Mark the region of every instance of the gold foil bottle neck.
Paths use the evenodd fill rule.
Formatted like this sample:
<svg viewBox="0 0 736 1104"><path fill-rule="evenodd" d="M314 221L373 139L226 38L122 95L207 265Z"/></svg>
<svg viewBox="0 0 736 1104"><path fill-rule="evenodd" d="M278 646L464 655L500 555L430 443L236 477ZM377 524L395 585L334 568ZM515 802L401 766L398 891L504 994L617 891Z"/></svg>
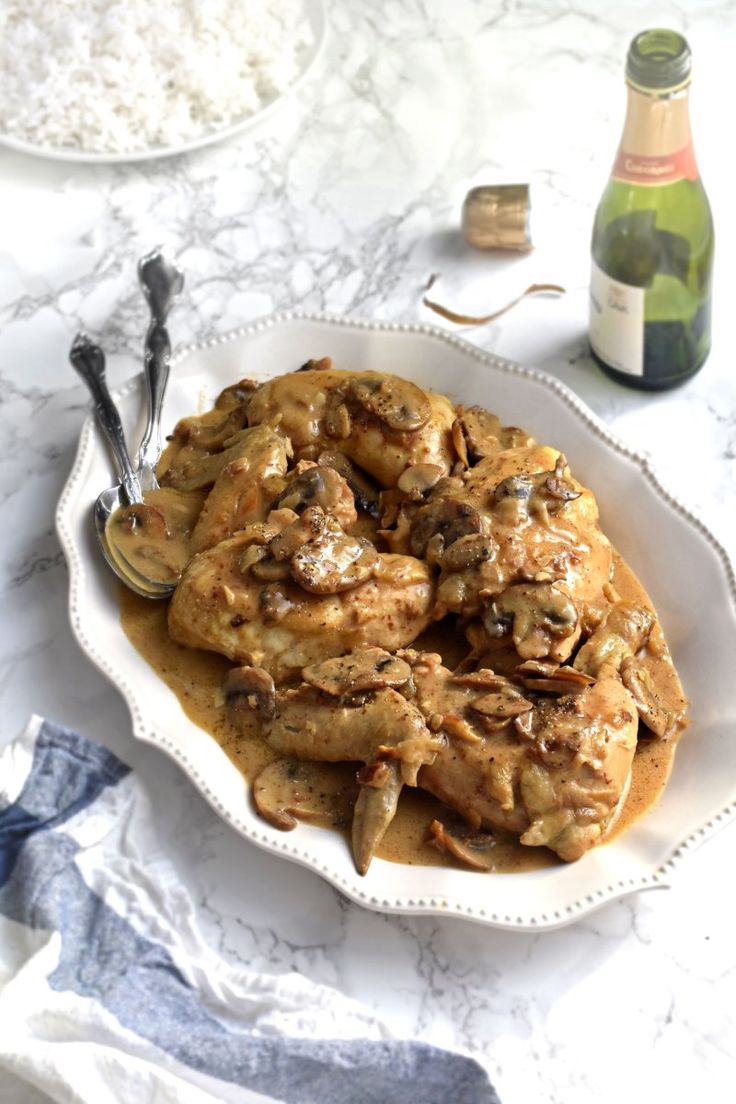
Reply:
<svg viewBox="0 0 736 1104"><path fill-rule="evenodd" d="M467 243L482 250L502 250L526 252L533 248L530 230L530 190L528 184L476 186L467 193L462 210L462 233Z"/></svg>

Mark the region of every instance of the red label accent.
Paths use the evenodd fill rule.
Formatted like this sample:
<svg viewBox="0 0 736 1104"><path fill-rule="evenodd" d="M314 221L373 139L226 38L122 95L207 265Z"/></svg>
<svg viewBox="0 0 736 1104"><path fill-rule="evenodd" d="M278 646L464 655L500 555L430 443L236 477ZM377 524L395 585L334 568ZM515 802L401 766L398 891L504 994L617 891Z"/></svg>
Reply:
<svg viewBox="0 0 736 1104"><path fill-rule="evenodd" d="M666 156L647 156L632 154L619 149L613 168L612 177L617 180L651 186L674 182L684 179L693 181L698 179L699 175L691 142L685 147Z"/></svg>

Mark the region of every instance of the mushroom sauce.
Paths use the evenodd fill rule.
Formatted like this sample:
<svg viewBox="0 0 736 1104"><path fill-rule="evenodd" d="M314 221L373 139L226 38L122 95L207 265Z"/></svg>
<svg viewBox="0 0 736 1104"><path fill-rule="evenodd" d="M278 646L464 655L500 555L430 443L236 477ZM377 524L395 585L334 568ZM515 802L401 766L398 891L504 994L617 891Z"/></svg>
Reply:
<svg viewBox="0 0 736 1104"><path fill-rule="evenodd" d="M453 865L500 872L528 870L578 858L587 848L624 830L656 801L667 780L679 735L686 723L686 702L650 600L640 582L599 532L594 498L570 476L562 455L476 407L468 411L396 377L338 372L325 359L259 387L244 380L225 391L212 411L180 422L158 468L162 489L113 519L115 549L148 577L183 578L171 603L148 601L121 587L121 625L134 646L176 695L189 718L213 736L248 781L258 810L284 830L302 818L350 836L357 866L363 872L374 854L399 863Z"/></svg>
<svg viewBox="0 0 736 1104"><path fill-rule="evenodd" d="M166 603L154 602L140 597L121 585L120 592L122 625L130 641L175 694L188 718L213 736L248 781L252 781L275 756L259 735L255 718L251 733L247 735L228 718L222 699L222 682L231 665L225 658L212 653L183 647L173 642L168 632ZM398 863L430 865L456 865L432 844L429 828L433 821L447 819L448 811L437 798L419 789L407 789L377 852L380 857ZM609 838L614 838L654 804L662 792L670 772L677 740L666 740L640 739L633 762L630 788L620 816ZM349 810L341 796L355 787L356 764L310 763L304 784L322 805L322 816L309 819L349 836ZM499 833L493 849L493 871L513 873L561 863L549 849L525 847L508 834ZM650 605L649 600L637 578L620 558L616 561L615 585L624 597ZM445 653L452 664L462 649L462 637L444 639L437 630L427 634L429 648ZM670 665L659 665L656 676L668 683L668 692L679 694L679 686Z"/></svg>

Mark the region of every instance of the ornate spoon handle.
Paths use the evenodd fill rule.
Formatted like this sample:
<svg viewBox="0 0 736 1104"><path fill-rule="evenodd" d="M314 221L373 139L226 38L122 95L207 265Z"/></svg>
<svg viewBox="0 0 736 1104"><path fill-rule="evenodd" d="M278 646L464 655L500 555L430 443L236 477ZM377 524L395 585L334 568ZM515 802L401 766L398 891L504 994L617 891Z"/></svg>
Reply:
<svg viewBox="0 0 736 1104"><path fill-rule="evenodd" d="M171 347L166 321L171 308L184 286L184 277L177 265L165 257L161 249L156 249L142 258L138 265L138 278L151 313L151 320L145 342L144 371L148 404L148 418L138 455L138 468L141 475L150 480L152 485L156 486L154 470L161 452L161 437L160 424L163 401L169 374Z"/></svg>
<svg viewBox="0 0 736 1104"><path fill-rule="evenodd" d="M120 415L107 387L105 372L105 357L102 349L83 333L79 333L74 340L69 355L71 363L85 383L93 399L95 416L109 443L117 463L125 496L131 504L143 501L140 484L132 466L125 440Z"/></svg>

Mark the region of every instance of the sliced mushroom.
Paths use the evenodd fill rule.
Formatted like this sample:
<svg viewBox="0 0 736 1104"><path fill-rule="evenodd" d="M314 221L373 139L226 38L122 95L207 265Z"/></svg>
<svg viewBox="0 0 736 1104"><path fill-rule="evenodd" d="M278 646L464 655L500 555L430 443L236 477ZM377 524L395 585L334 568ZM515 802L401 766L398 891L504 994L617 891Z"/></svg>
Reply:
<svg viewBox="0 0 736 1104"><path fill-rule="evenodd" d="M456 418L453 423L451 429L452 440L461 466L466 469L470 467L470 460L467 447L467 444L460 419Z"/></svg>
<svg viewBox="0 0 736 1104"><path fill-rule="evenodd" d="M560 455L553 471L529 475L518 474L507 477L498 484L494 491L493 497L494 505L501 518L508 524L518 524L527 517L536 515L543 523L556 513L568 502L578 498L582 492L565 476L566 462L564 456Z"/></svg>
<svg viewBox="0 0 736 1104"><path fill-rule="evenodd" d="M306 507L301 516L297 515L294 521L271 539L268 546L268 550L271 556L278 561L289 561L303 545L315 539L321 535L328 524L328 517L319 506Z"/></svg>
<svg viewBox="0 0 736 1104"><path fill-rule="evenodd" d="M441 821L434 819L430 825L431 841L438 850L457 860L466 866L474 870L487 872L496 868L491 853L496 844L494 837L488 833L475 832L463 838L448 831Z"/></svg>
<svg viewBox="0 0 736 1104"><path fill-rule="evenodd" d="M255 564L270 557L269 543L280 533L284 531L299 519L293 511L284 510L270 511L268 522L254 523L248 527L247 540L243 552L238 556L237 565L238 571L244 575L250 572Z"/></svg>
<svg viewBox="0 0 736 1104"><path fill-rule="evenodd" d="M547 692L559 694L571 693L584 688L596 681L593 677L568 665L559 666L555 664L534 660L528 660L516 668L516 674L526 688L538 692Z"/></svg>
<svg viewBox="0 0 736 1104"><path fill-rule="evenodd" d="M511 586L493 601L484 613L483 622L490 637L499 638L511 632L517 652L524 659L539 659L549 656L560 661L568 656L579 633L577 609L571 599L552 583L530 583Z"/></svg>
<svg viewBox="0 0 736 1104"><path fill-rule="evenodd" d="M395 506L382 496L382 504L385 504L385 516L391 519L383 524L387 527L377 529L375 536L383 540L390 552L405 555L411 554L410 528L411 526L412 508L410 504L399 501ZM389 491L383 494L388 495L396 494L402 497L400 492Z"/></svg>
<svg viewBox="0 0 736 1104"><path fill-rule="evenodd" d="M508 683L506 685L481 696L470 701L468 707L472 712L479 715L478 721L487 732L493 733L505 728L512 722L531 711L534 705L524 697L517 688Z"/></svg>
<svg viewBox="0 0 736 1104"><path fill-rule="evenodd" d="M292 578L308 592L322 594L335 594L351 589L369 578L379 563L379 555L369 539L346 534L336 521L318 506L310 506L291 524L271 540L268 547L270 555L278 562L288 561Z"/></svg>
<svg viewBox="0 0 736 1104"><path fill-rule="evenodd" d="M453 684L488 690L500 690L511 685L510 680L489 668L482 668L477 670L459 671L454 672L450 680Z"/></svg>
<svg viewBox="0 0 736 1104"><path fill-rule="evenodd" d="M221 391L216 401L215 406L218 410L230 410L247 404L255 391L258 389L259 385L257 381L250 379L242 379L235 384L227 387Z"/></svg>
<svg viewBox="0 0 736 1104"><path fill-rule="evenodd" d="M339 697L387 687L405 686L411 680L411 668L405 661L378 647L357 648L349 654L306 667L301 673L304 681L333 696Z"/></svg>
<svg viewBox="0 0 736 1104"><path fill-rule="evenodd" d="M365 538L355 537L346 534L336 526L332 527L328 525L320 536L304 544L291 558L291 574L295 581L310 593L325 594L336 594L353 588L366 581L373 573L379 562L379 556L373 544Z"/></svg>
<svg viewBox="0 0 736 1104"><path fill-rule="evenodd" d="M250 566L250 574L260 581L269 583L283 581L290 577L290 570L288 562L279 561L270 556L255 556Z"/></svg>
<svg viewBox="0 0 736 1104"><path fill-rule="evenodd" d="M263 668L248 666L243 666L229 671L224 681L223 690L226 705L229 710L236 712L247 710L255 711L263 719L270 719L274 714L276 702L275 684L271 675Z"/></svg>
<svg viewBox="0 0 736 1104"><path fill-rule="evenodd" d="M476 533L471 533L456 539L442 554L440 562L443 571L450 574L461 572L484 562L488 562L495 558L497 547L492 537Z"/></svg>
<svg viewBox="0 0 736 1104"><path fill-rule="evenodd" d="M352 424L349 409L342 399L342 393L336 389L330 395L324 417L324 426L325 432L328 436L338 440L346 440L350 435Z"/></svg>
<svg viewBox="0 0 736 1104"><path fill-rule="evenodd" d="M473 463L506 449L521 446L528 446L534 444L534 439L524 431L516 427L504 427L497 416L478 406L472 406L466 409L460 407L457 422L459 432L464 440L466 454Z"/></svg>
<svg viewBox="0 0 736 1104"><path fill-rule="evenodd" d="M468 503L452 497L433 498L417 511L411 526L411 548L414 555L421 558L426 554L428 545L433 536L439 534L442 539L442 546L445 550L455 541L468 534L485 534L486 525L478 510Z"/></svg>
<svg viewBox="0 0 736 1104"><path fill-rule="evenodd" d="M352 808L356 798L357 784L350 781L350 772L336 765L306 763L291 759L279 759L262 769L253 781L253 797L259 813L274 826L285 831L294 830L299 819L328 826L342 826L350 823Z"/></svg>
<svg viewBox="0 0 736 1104"><path fill-rule="evenodd" d="M399 490L405 494L413 501L421 501L437 483L444 473L442 468L434 464L428 463L416 463L408 466L399 477L397 485Z"/></svg>
<svg viewBox="0 0 736 1104"><path fill-rule="evenodd" d="M124 531L138 537L156 541L166 540L169 536L169 532L163 511L157 507L146 503L135 503L121 509L115 513L115 523Z"/></svg>
<svg viewBox="0 0 736 1104"><path fill-rule="evenodd" d="M607 668L614 674L619 673L624 660L640 651L647 644L655 622L654 614L647 608L624 602L618 602L609 609L599 625L577 654L574 663L576 669L597 677Z"/></svg>
<svg viewBox="0 0 736 1104"><path fill-rule="evenodd" d="M548 474L538 489L538 493L542 494L551 499L556 499L563 503L580 497L580 493L565 475L567 464L566 458L561 453L557 460L554 471Z"/></svg>
<svg viewBox="0 0 736 1104"><path fill-rule="evenodd" d="M490 692L472 700L468 707L485 718L506 723L511 719L534 708L532 703L522 696L520 692L509 685Z"/></svg>
<svg viewBox="0 0 736 1104"><path fill-rule="evenodd" d="M535 488L529 503L529 510L531 514L538 514L543 521L555 514L567 503L580 497L581 493L565 475L567 464L565 457L561 454L558 458L553 471L535 479Z"/></svg>
<svg viewBox="0 0 736 1104"><path fill-rule="evenodd" d="M645 667L638 662L634 656L625 658L621 666L621 678L623 683L630 692L635 702L640 719L655 736L665 739L675 731L681 719L679 714L665 707L660 699L652 677Z"/></svg>
<svg viewBox="0 0 736 1104"><path fill-rule="evenodd" d="M274 504L274 508L288 508L300 513L309 506L316 505L335 517L343 529L348 530L357 520L354 495L346 480L332 468L304 461L297 465L296 475L292 477Z"/></svg>
<svg viewBox="0 0 736 1104"><path fill-rule="evenodd" d="M351 402L356 403L391 429L401 432L417 431L429 421L432 411L429 399L422 389L410 381L386 374L368 372L350 380L346 386L346 395Z"/></svg>
<svg viewBox="0 0 736 1104"><path fill-rule="evenodd" d="M493 492L493 499L495 503L502 503L508 499L510 499L527 504L534 490L533 477L529 475L517 474L507 477L498 483Z"/></svg>
<svg viewBox="0 0 736 1104"><path fill-rule="evenodd" d="M319 466L333 469L345 480L353 493L355 505L375 518L379 517L379 492L374 482L349 460L344 454L334 451L327 451L320 453L317 462Z"/></svg>

